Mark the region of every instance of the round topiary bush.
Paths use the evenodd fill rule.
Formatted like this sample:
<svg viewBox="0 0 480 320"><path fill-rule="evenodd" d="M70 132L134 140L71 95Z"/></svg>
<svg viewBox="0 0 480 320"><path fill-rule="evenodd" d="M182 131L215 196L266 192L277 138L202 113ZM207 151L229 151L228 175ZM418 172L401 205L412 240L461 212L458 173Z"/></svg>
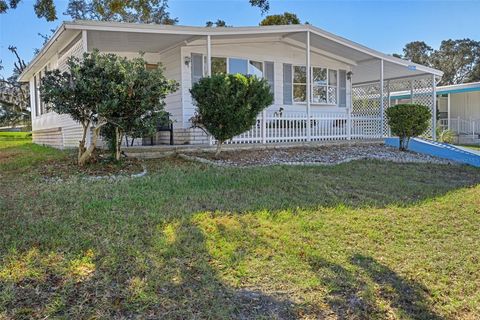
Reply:
<svg viewBox="0 0 480 320"><path fill-rule="evenodd" d="M273 96L270 91L270 87L267 81L253 76L245 76L241 74L233 75L215 75L203 78L193 85L190 91L196 105L197 109L196 113L191 120L194 126L202 128L214 137L217 141L217 151L216 155L220 154L221 147L224 142L248 130L256 123L256 119L259 113L273 103Z"/></svg>
<svg viewBox="0 0 480 320"><path fill-rule="evenodd" d="M386 114L389 126L390 126L392 134L398 136L400 140L400 144L399 146L400 150L407 150L410 138L422 135L428 129L432 116L429 108L423 105L415 104L400 104L389 108L386 110Z"/></svg>

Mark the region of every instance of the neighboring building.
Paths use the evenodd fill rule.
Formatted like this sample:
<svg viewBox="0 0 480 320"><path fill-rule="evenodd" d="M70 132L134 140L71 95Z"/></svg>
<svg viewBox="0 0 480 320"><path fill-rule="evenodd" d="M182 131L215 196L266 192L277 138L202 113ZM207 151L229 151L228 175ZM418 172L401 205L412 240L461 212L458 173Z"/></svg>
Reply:
<svg viewBox="0 0 480 320"><path fill-rule="evenodd" d="M174 122L174 140L176 144L197 144L212 143L211 139L201 130L191 128L189 119L194 115L195 107L189 92L193 82L204 76L216 73L236 73L253 74L265 78L271 83L275 103L259 116L257 124L249 131L233 139L230 143L257 143L379 138L388 133L383 110L388 106L388 92L405 90L412 86L414 100L426 105L435 113L435 83L442 77L442 72L387 55L309 25L268 26L215 28L118 23L89 21L63 22L49 41L21 75L20 80L30 83L31 93L33 141L37 143L47 144L62 148L77 146L82 128L68 116L47 112L39 96L38 87L44 72L56 68L67 71L66 58L96 49L129 57L137 56L139 52L145 52L144 58L151 64L162 63L167 78L180 82L180 89L167 97L166 108ZM155 139L156 143L166 142L164 133L159 132ZM432 128L436 125L432 117Z"/></svg>
<svg viewBox="0 0 480 320"><path fill-rule="evenodd" d="M480 143L480 82L468 83L436 87L437 95L438 127L444 130L452 130L458 137L460 143ZM391 94L392 103L406 103L410 102L411 93L407 92L397 92Z"/></svg>

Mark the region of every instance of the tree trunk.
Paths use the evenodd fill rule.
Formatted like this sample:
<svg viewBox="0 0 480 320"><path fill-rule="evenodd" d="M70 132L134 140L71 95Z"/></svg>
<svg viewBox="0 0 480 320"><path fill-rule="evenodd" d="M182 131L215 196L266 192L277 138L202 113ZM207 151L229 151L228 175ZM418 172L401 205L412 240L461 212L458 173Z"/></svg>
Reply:
<svg viewBox="0 0 480 320"><path fill-rule="evenodd" d="M115 158L118 162L120 160L121 154L121 145L123 137L123 134L121 130L117 127L115 129L116 140L115 143L116 143L115 148Z"/></svg>
<svg viewBox="0 0 480 320"><path fill-rule="evenodd" d="M107 123L102 123L93 129L93 134L91 143L88 149L85 150L85 151L81 156L78 161L79 166L84 166L90 158L92 154L96 147L97 142L100 135L100 131L102 126L106 124Z"/></svg>
<svg viewBox="0 0 480 320"><path fill-rule="evenodd" d="M81 140L79 142L79 147L77 161L80 161L81 156L84 154L85 150L85 148L86 138L89 126L89 123L85 124L82 123L83 131Z"/></svg>
<svg viewBox="0 0 480 320"><path fill-rule="evenodd" d="M223 142L222 140L217 140L217 147L216 152L214 157L217 158L218 158L221 151L221 149Z"/></svg>
<svg viewBox="0 0 480 320"><path fill-rule="evenodd" d="M400 138L399 136L399 148L401 151L405 151L407 150L408 142L407 137L405 137L401 136Z"/></svg>

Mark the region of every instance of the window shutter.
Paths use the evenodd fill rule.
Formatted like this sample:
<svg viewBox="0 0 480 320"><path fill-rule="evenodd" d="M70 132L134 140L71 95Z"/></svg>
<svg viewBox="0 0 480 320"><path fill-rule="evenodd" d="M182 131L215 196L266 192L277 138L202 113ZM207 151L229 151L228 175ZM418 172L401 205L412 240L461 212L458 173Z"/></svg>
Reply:
<svg viewBox="0 0 480 320"><path fill-rule="evenodd" d="M202 54L200 54L192 53L191 58L191 69L192 85L199 81L203 76L203 58Z"/></svg>
<svg viewBox="0 0 480 320"><path fill-rule="evenodd" d="M292 65L290 64L283 64L283 103L286 105L291 105L292 103Z"/></svg>
<svg viewBox="0 0 480 320"><path fill-rule="evenodd" d="M275 84L274 79L274 63L272 62L265 62L265 70L264 75L270 86L270 91L273 95L275 87L274 89Z"/></svg>
<svg viewBox="0 0 480 320"><path fill-rule="evenodd" d="M347 105L346 102L346 70L339 70L339 107L344 107L345 109Z"/></svg>

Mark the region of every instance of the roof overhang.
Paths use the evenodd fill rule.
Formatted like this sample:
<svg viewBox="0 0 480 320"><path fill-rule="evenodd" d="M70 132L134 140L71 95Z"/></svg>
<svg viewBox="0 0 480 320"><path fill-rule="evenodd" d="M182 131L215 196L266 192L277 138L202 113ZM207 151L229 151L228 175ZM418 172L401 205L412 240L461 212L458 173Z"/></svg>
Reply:
<svg viewBox="0 0 480 320"><path fill-rule="evenodd" d="M480 82L473 82L469 83L466 83L453 85L441 86L436 87L436 95L450 94L454 94L470 92L480 92ZM391 99L408 99L411 95L409 91L400 91L396 92L391 92Z"/></svg>
<svg viewBox="0 0 480 320"><path fill-rule="evenodd" d="M259 39L275 36L280 40L300 47L305 46L306 34L310 31L312 52L316 50L320 54L331 57L335 56L340 60L351 65L353 69L353 83L360 83L378 80L380 74L379 61L384 60L384 79L432 74L440 78L443 74L441 71L390 56L310 25L294 25L216 28L127 23L91 21L81 21L65 22L59 27L51 38L19 77L19 81L26 81L54 55L85 30L88 34L87 40L88 48L97 48L102 51L121 52L128 52L132 50L147 52L159 52L175 45L189 42L209 35L215 40L248 38Z"/></svg>

